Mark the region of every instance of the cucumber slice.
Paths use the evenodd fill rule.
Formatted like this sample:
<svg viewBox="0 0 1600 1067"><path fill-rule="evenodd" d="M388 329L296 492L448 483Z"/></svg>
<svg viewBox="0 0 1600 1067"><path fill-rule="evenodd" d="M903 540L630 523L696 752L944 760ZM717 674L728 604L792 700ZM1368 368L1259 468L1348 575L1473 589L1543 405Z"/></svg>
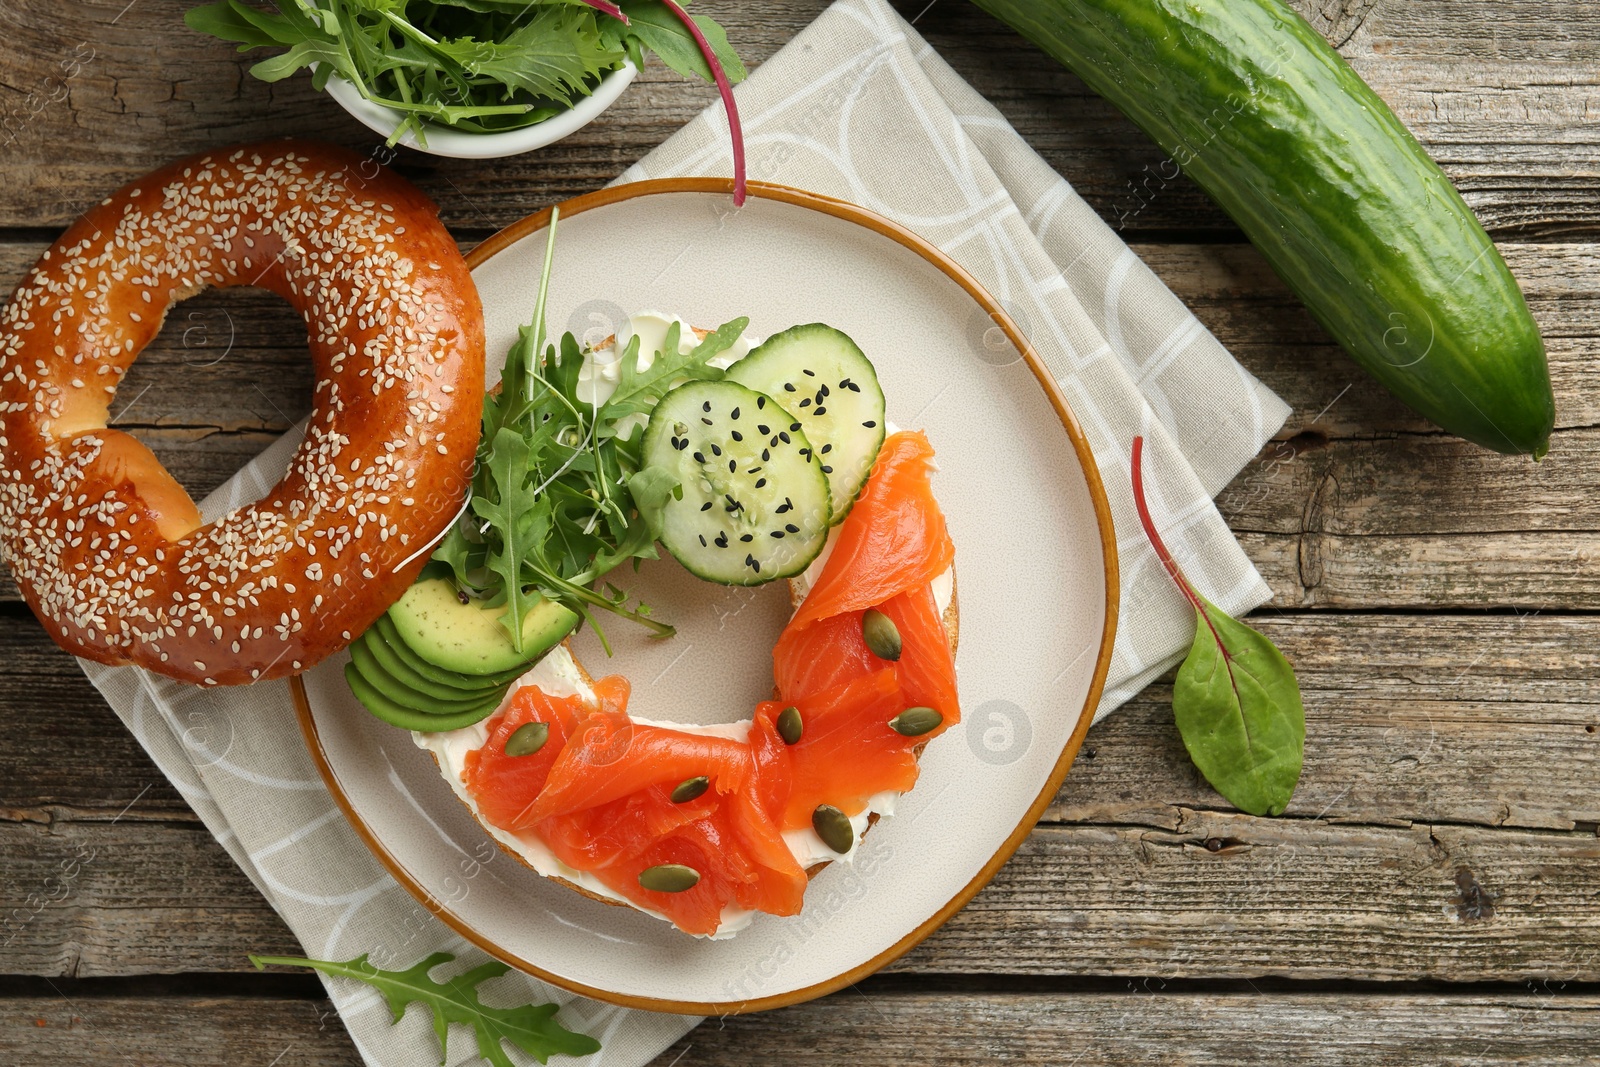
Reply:
<svg viewBox="0 0 1600 1067"><path fill-rule="evenodd" d="M526 665L568 635L580 621L578 615L553 600L541 600L524 616L522 651L516 650L500 621L506 606L488 607L477 601L462 602L449 578L433 578L416 582L387 612L400 638L417 656L443 669L473 675L492 675Z"/></svg>
<svg viewBox="0 0 1600 1067"><path fill-rule="evenodd" d="M825 544L831 516L829 484L800 424L772 398L732 381L695 381L671 390L658 402L646 429L642 449L644 466L669 472L681 484L682 498L666 500L658 539L687 569L703 579L730 585L755 585L801 573Z"/></svg>
<svg viewBox="0 0 1600 1067"><path fill-rule="evenodd" d="M726 378L774 398L794 416L815 448L830 485L833 524L844 520L868 477L885 437L885 400L873 365L849 336L828 325L815 323L795 326L773 336L729 368Z"/></svg>
<svg viewBox="0 0 1600 1067"><path fill-rule="evenodd" d="M344 673L349 687L360 703L379 719L404 729L422 732L439 732L457 729L477 723L492 714L500 704L498 700L488 702L480 709L445 715L435 715L406 708L389 700L369 684L352 662L346 664Z"/></svg>

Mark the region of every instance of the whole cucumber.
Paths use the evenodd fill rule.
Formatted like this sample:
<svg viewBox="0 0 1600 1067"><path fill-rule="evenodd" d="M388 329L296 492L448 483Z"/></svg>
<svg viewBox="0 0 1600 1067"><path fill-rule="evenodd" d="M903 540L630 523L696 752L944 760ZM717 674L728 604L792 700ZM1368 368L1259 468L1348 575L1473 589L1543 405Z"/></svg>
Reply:
<svg viewBox="0 0 1600 1067"><path fill-rule="evenodd" d="M1456 189L1396 116L1308 23L1280 0L974 0L1067 66L1144 130L1179 166L1227 211L1327 330L1379 382L1441 428L1495 451L1544 456L1555 417L1544 345L1520 290L1497 250Z"/></svg>

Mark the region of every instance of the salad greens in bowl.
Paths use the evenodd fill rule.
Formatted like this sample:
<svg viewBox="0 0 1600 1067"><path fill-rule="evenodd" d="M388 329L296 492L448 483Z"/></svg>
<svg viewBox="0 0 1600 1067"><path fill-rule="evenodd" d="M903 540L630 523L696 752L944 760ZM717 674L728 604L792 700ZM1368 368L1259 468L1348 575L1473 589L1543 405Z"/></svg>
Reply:
<svg viewBox="0 0 1600 1067"><path fill-rule="evenodd" d="M507 155L548 144L580 127L618 96L652 52L675 71L717 84L733 116L730 86L746 73L721 27L708 17L689 16L677 0L359 0L274 0L274 11L239 0L215 0L186 12L187 26L238 44L240 51L276 47L288 50L254 64L250 72L262 81L275 82L309 67L315 88L327 90L357 118L396 142L439 154L476 157Z"/></svg>

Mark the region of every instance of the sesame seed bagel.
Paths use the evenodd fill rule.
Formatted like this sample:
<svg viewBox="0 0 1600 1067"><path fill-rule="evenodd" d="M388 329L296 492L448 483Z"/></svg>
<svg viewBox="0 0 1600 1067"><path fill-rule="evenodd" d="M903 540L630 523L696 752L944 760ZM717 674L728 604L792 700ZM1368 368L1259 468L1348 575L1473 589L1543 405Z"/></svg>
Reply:
<svg viewBox="0 0 1600 1067"><path fill-rule="evenodd" d="M38 260L0 316L0 552L28 603L64 649L104 664L136 664L180 680L213 686L296 674L350 643L412 583L431 541L458 512L470 479L483 397L484 345L481 304L466 266L431 202L408 182L359 155L327 145L281 140L214 151L179 161L125 187L90 209ZM263 498L205 526L193 501L143 444L106 424L117 385L174 303L210 286L257 285L286 298L305 319L317 381L307 433L283 480Z"/></svg>

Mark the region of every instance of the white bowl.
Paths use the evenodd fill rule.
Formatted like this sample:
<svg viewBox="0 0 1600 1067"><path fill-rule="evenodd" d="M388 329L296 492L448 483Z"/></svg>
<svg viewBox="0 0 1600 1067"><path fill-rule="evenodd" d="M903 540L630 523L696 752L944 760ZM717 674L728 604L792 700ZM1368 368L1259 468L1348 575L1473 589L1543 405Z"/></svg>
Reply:
<svg viewBox="0 0 1600 1067"><path fill-rule="evenodd" d="M604 76L592 94L581 99L567 111L527 127L490 134L471 133L430 122L424 124L426 144L420 143L413 132L409 131L397 142L415 150L446 157L472 159L500 158L522 153L548 145L573 133L591 121L614 102L638 74L638 68L626 58L621 66ZM336 76L329 79L325 89L345 110L373 131L389 138L406 117L404 113L368 100L354 84Z"/></svg>

